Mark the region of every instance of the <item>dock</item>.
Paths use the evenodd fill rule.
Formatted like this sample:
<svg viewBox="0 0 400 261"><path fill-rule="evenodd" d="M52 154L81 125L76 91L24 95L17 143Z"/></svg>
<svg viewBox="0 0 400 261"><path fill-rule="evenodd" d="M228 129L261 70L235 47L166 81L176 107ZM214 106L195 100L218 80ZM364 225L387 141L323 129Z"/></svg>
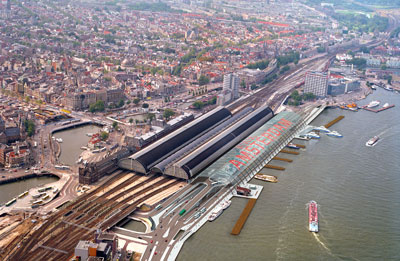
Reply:
<svg viewBox="0 0 400 261"><path fill-rule="evenodd" d="M268 164L263 167L266 168L278 170L282 171L286 169L283 167L272 165Z"/></svg>
<svg viewBox="0 0 400 261"><path fill-rule="evenodd" d="M239 235L243 226L245 223L254 206L256 202L256 199L249 199L248 203L247 204L242 212L233 229L232 230L231 234L234 235Z"/></svg>
<svg viewBox="0 0 400 261"><path fill-rule="evenodd" d="M291 159L284 158L278 157L274 157L273 160L276 160L288 162L293 162L293 160Z"/></svg>
<svg viewBox="0 0 400 261"><path fill-rule="evenodd" d="M375 109L377 110L369 108L366 106L361 107L362 109L373 112L377 113L394 107L396 106L393 104L386 107L383 107L379 109Z"/></svg>
<svg viewBox="0 0 400 261"><path fill-rule="evenodd" d="M339 116L335 119L328 123L323 126L327 128L328 128L330 127L344 118L344 116L342 115L340 116Z"/></svg>
<svg viewBox="0 0 400 261"><path fill-rule="evenodd" d="M296 151L292 151L284 149L283 149L279 152L284 153L296 155L299 155L300 153Z"/></svg>
<svg viewBox="0 0 400 261"><path fill-rule="evenodd" d="M300 148L306 148L306 146L301 144L293 144Z"/></svg>

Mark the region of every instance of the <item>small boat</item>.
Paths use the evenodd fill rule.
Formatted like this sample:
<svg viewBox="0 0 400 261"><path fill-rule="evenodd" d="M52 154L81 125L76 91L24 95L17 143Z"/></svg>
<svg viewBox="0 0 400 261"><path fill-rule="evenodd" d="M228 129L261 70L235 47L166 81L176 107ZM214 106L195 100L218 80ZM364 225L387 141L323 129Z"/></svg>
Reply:
<svg viewBox="0 0 400 261"><path fill-rule="evenodd" d="M213 211L208 218L208 222L209 220L210 222L215 220L217 218L222 214L223 210L221 207L220 209Z"/></svg>
<svg viewBox="0 0 400 261"><path fill-rule="evenodd" d="M371 101L367 106L368 108L372 108L377 106L381 103L378 101Z"/></svg>
<svg viewBox="0 0 400 261"><path fill-rule="evenodd" d="M89 137L92 137L93 135L93 133L87 133L85 134Z"/></svg>
<svg viewBox="0 0 400 261"><path fill-rule="evenodd" d="M56 138L56 141L60 143L64 142L63 141L62 138Z"/></svg>
<svg viewBox="0 0 400 261"><path fill-rule="evenodd" d="M332 131L326 134L327 136L336 137L340 138L344 136L342 135L336 131Z"/></svg>
<svg viewBox="0 0 400 261"><path fill-rule="evenodd" d="M228 208L231 204L231 200L228 200L224 201L221 205L222 210L224 210Z"/></svg>
<svg viewBox="0 0 400 261"><path fill-rule="evenodd" d="M316 127L312 130L316 131L325 132L327 133L331 131L324 126L318 126L320 127Z"/></svg>
<svg viewBox="0 0 400 261"><path fill-rule="evenodd" d="M278 177L269 175L261 174L256 174L254 178L257 179L270 182L275 183L279 180L276 178Z"/></svg>
<svg viewBox="0 0 400 261"><path fill-rule="evenodd" d="M292 143L289 143L286 147L293 149L299 149L301 148Z"/></svg>
<svg viewBox="0 0 400 261"><path fill-rule="evenodd" d="M312 200L308 203L309 217L309 231L312 232L317 232L319 231L318 220L318 207L317 203L313 200Z"/></svg>
<svg viewBox="0 0 400 261"><path fill-rule="evenodd" d="M366 146L370 147L375 146L379 139L380 139L379 136L375 136L366 142Z"/></svg>
<svg viewBox="0 0 400 261"><path fill-rule="evenodd" d="M314 132L310 132L304 135L305 136L310 138L319 139L320 137L320 136Z"/></svg>
<svg viewBox="0 0 400 261"><path fill-rule="evenodd" d="M389 107L389 103L385 103L383 106L383 108Z"/></svg>

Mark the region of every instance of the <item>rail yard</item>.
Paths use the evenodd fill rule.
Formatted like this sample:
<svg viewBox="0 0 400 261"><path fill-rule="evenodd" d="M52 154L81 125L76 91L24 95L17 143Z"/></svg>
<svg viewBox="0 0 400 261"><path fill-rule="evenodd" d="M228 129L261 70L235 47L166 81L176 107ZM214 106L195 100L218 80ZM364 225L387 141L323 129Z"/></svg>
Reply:
<svg viewBox="0 0 400 261"><path fill-rule="evenodd" d="M75 245L80 240L93 238L95 230L99 228L105 228L114 223L120 220L121 215L128 215L147 201L158 196L165 191L169 190L171 194L183 186L184 182L166 177L158 176L154 175L150 176L143 176L134 174L127 171L117 170L106 182L99 187L83 195L76 200L68 204L48 218L44 223L40 225L31 232L28 239L18 248L11 252L10 259L15 260L65 260L73 255ZM118 213L118 217L113 216Z"/></svg>

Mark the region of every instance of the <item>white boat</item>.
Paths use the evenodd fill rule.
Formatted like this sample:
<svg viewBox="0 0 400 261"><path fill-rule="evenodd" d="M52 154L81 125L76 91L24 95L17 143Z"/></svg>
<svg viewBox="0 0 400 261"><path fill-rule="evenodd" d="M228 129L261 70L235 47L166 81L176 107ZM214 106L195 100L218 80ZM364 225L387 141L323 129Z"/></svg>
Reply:
<svg viewBox="0 0 400 261"><path fill-rule="evenodd" d="M227 200L225 201L221 204L222 210L224 210L228 208L231 204L231 200Z"/></svg>
<svg viewBox="0 0 400 261"><path fill-rule="evenodd" d="M379 136L376 136L372 138L366 142L366 146L370 147L375 146L379 139L380 139Z"/></svg>
<svg viewBox="0 0 400 261"><path fill-rule="evenodd" d="M224 209L220 208L219 209L212 212L208 218L208 221L211 221L209 222L213 221L222 214L223 210Z"/></svg>
<svg viewBox="0 0 400 261"><path fill-rule="evenodd" d="M332 131L326 134L327 136L338 137L343 137L343 135L342 135L336 131Z"/></svg>
<svg viewBox="0 0 400 261"><path fill-rule="evenodd" d="M327 133L331 131L324 126L318 126L320 127L316 127L312 130L323 132L326 132Z"/></svg>
<svg viewBox="0 0 400 261"><path fill-rule="evenodd" d="M56 138L56 141L60 143L64 142L63 141L62 138Z"/></svg>
<svg viewBox="0 0 400 261"><path fill-rule="evenodd" d="M92 133L86 133L87 136L90 137L94 134Z"/></svg>
<svg viewBox="0 0 400 261"><path fill-rule="evenodd" d="M310 132L308 133L303 135L310 138L318 139L321 137L319 135L314 132Z"/></svg>
<svg viewBox="0 0 400 261"><path fill-rule="evenodd" d="M381 103L378 101L371 101L367 106L368 108L372 108L377 106Z"/></svg>
<svg viewBox="0 0 400 261"><path fill-rule="evenodd" d="M292 143L289 143L286 147L293 149L299 149L301 148Z"/></svg>
<svg viewBox="0 0 400 261"><path fill-rule="evenodd" d="M385 103L383 106L383 108L385 108L389 106L389 103Z"/></svg>

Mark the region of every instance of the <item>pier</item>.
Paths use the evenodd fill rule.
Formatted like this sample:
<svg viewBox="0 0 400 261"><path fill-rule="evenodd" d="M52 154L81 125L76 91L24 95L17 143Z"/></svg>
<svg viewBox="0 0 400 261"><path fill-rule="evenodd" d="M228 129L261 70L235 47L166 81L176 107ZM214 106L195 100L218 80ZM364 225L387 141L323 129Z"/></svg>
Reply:
<svg viewBox="0 0 400 261"><path fill-rule="evenodd" d="M284 158L278 157L274 157L273 160L276 160L288 162L293 162L293 160L291 159Z"/></svg>
<svg viewBox="0 0 400 261"><path fill-rule="evenodd" d="M293 144L300 148L306 148L306 146L301 144Z"/></svg>
<svg viewBox="0 0 400 261"><path fill-rule="evenodd" d="M279 152L284 153L296 155L299 155L300 153L296 151L292 151L284 149L283 149Z"/></svg>
<svg viewBox="0 0 400 261"><path fill-rule="evenodd" d="M245 223L255 204L257 199L249 199L249 200L246 206L242 212L233 229L232 230L231 234L234 235L239 235L243 226Z"/></svg>
<svg viewBox="0 0 400 261"><path fill-rule="evenodd" d="M264 168L266 168L278 170L282 171L286 169L283 167L272 165L267 164L267 165L264 166Z"/></svg>
<svg viewBox="0 0 400 261"><path fill-rule="evenodd" d="M328 128L330 127L344 118L344 116L342 115L340 116L339 116L335 119L328 123L323 126L327 128Z"/></svg>
<svg viewBox="0 0 400 261"><path fill-rule="evenodd" d="M396 106L393 104L386 107L383 107L379 109L375 109L377 110L369 108L366 106L361 107L362 109L373 112L377 113L394 107Z"/></svg>

